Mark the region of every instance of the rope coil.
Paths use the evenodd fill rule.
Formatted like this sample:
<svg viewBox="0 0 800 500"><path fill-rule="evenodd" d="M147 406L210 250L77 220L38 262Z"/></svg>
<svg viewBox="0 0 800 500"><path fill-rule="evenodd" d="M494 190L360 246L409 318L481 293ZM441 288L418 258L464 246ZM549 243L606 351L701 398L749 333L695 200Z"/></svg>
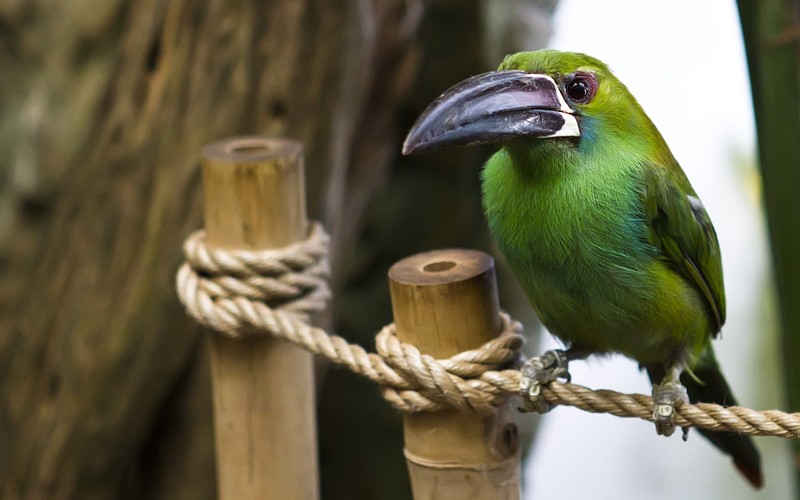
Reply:
<svg viewBox="0 0 800 500"><path fill-rule="evenodd" d="M190 315L200 323L235 338L272 334L277 325L272 324L268 330L261 328L247 328L247 324L258 326L256 303L273 310L292 313L305 320L309 314L323 310L331 296L327 281L329 270L327 259L328 236L320 224L314 223L311 228L308 238L279 249L252 251L211 248L207 245L205 231L196 231L188 237L184 244L185 261L179 269L177 279L179 296Z"/></svg>
<svg viewBox="0 0 800 500"><path fill-rule="evenodd" d="M177 276L178 295L190 315L201 324L235 338L263 335L284 339L368 378L379 385L384 398L397 409L406 412L432 411L448 408L489 414L518 394L521 374L518 369L523 338L521 324L501 313L503 332L495 339L478 348L442 360L420 353L416 347L399 341L393 325L385 326L376 337L376 353L370 353L359 346L307 324L309 314L324 309L329 299L327 251L328 237L321 225L315 222L306 240L278 249L259 251L225 250L208 247L203 230L193 233L184 244L185 262L180 266ZM787 413L776 410L758 411L745 408L701 403L680 405L676 409L676 425L748 434L800 438L800 413ZM639 394L624 394L607 390L593 390L575 384L552 382L542 386L541 397L552 405L574 406L585 411L652 420L653 402L651 397Z"/></svg>

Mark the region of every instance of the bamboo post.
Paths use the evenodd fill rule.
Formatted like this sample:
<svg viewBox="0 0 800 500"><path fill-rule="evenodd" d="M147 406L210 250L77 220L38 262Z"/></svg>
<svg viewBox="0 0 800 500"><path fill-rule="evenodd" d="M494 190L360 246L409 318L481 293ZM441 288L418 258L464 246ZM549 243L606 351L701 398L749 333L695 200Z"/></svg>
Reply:
<svg viewBox="0 0 800 500"><path fill-rule="evenodd" d="M312 358L311 354L283 341L270 338L233 339L212 334L212 375L219 498L223 500L273 499L315 499L319 497ZM202 164L205 205L204 217L209 245L231 249L264 249L284 246L307 236L308 222L306 216L302 144L292 141L254 137L227 139L204 147Z"/></svg>
<svg viewBox="0 0 800 500"><path fill-rule="evenodd" d="M463 351L475 348L496 337L501 330L493 259L484 253L470 250L441 250L415 255L396 263L389 272L393 311L398 337L401 341L415 345L422 353L438 358L446 358ZM488 416L448 410L427 413L407 414L404 419L405 454L415 500L520 499L519 469L520 465L518 432L508 405Z"/></svg>

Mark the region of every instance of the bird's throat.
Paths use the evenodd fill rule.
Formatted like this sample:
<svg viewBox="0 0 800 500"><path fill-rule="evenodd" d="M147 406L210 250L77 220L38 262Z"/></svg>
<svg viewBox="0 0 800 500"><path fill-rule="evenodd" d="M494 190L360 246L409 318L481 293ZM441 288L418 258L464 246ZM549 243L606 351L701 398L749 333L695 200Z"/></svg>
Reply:
<svg viewBox="0 0 800 500"><path fill-rule="evenodd" d="M521 139L507 143L498 155L503 154L507 157L505 168L510 168L516 181L522 182L528 189L532 184L557 182L570 176L571 171L576 169L580 163L578 159L578 142L573 139L539 140Z"/></svg>

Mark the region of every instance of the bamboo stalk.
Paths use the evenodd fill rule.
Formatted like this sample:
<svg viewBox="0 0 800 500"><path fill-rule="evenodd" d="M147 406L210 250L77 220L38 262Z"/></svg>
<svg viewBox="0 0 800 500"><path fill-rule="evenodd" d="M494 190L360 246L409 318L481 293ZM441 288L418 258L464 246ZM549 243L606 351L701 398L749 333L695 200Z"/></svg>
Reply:
<svg viewBox="0 0 800 500"><path fill-rule="evenodd" d="M445 358L479 346L497 336L501 330L493 259L484 253L470 250L441 250L415 255L396 263L389 272L393 311L399 340L416 345L421 352L439 358ZM429 413L409 414L404 417L405 453L415 500L518 499L520 495L519 470L519 444L517 428L512 418L510 409L507 405L488 417L449 410Z"/></svg>
<svg viewBox="0 0 800 500"><path fill-rule="evenodd" d="M313 389L313 367L311 354L282 341L270 338L251 338L239 340L213 335L211 358L219 499L225 500L273 499L315 499L319 497ZM209 145L203 151L203 178L205 201L205 224L209 245L232 249L262 249L280 247L306 237L308 222L306 217L302 147L298 142L254 137L229 139Z"/></svg>

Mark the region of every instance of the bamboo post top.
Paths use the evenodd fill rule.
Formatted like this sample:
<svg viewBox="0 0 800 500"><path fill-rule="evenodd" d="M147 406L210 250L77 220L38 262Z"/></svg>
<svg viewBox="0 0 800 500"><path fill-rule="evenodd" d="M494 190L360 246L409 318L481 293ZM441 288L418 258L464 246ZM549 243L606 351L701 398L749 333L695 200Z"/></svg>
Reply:
<svg viewBox="0 0 800 500"><path fill-rule="evenodd" d="M203 158L234 163L258 163L269 162L277 159L296 158L302 156L302 143L292 140L258 136L241 136L218 141L207 145L203 148Z"/></svg>
<svg viewBox="0 0 800 500"><path fill-rule="evenodd" d="M421 353L442 359L478 347L500 334L502 327L500 319L493 258L484 253L473 250L449 249L418 254L396 263L389 272L394 319L399 340L416 346ZM519 498L519 442L517 428L507 406L490 415L480 415L448 410L404 415L405 452L415 500L459 500L465 498L514 500Z"/></svg>
<svg viewBox="0 0 800 500"><path fill-rule="evenodd" d="M493 258L484 252L468 249L444 249L420 253L404 259L394 264L389 271L390 279L402 284L422 286L427 285L442 285L471 278L485 272L494 267Z"/></svg>
<svg viewBox="0 0 800 500"><path fill-rule="evenodd" d="M280 247L305 238L308 224L306 212L302 145L298 141L252 136L234 138L212 143L203 149L204 218L209 244L224 248L262 249Z"/></svg>
<svg viewBox="0 0 800 500"><path fill-rule="evenodd" d="M461 249L446 249L417 254L397 262L389 271L394 315L398 337L401 341L413 344L422 352L438 358L448 357L463 351L478 347L495 337L501 330L497 293L495 283L494 260L489 255L475 250Z"/></svg>

